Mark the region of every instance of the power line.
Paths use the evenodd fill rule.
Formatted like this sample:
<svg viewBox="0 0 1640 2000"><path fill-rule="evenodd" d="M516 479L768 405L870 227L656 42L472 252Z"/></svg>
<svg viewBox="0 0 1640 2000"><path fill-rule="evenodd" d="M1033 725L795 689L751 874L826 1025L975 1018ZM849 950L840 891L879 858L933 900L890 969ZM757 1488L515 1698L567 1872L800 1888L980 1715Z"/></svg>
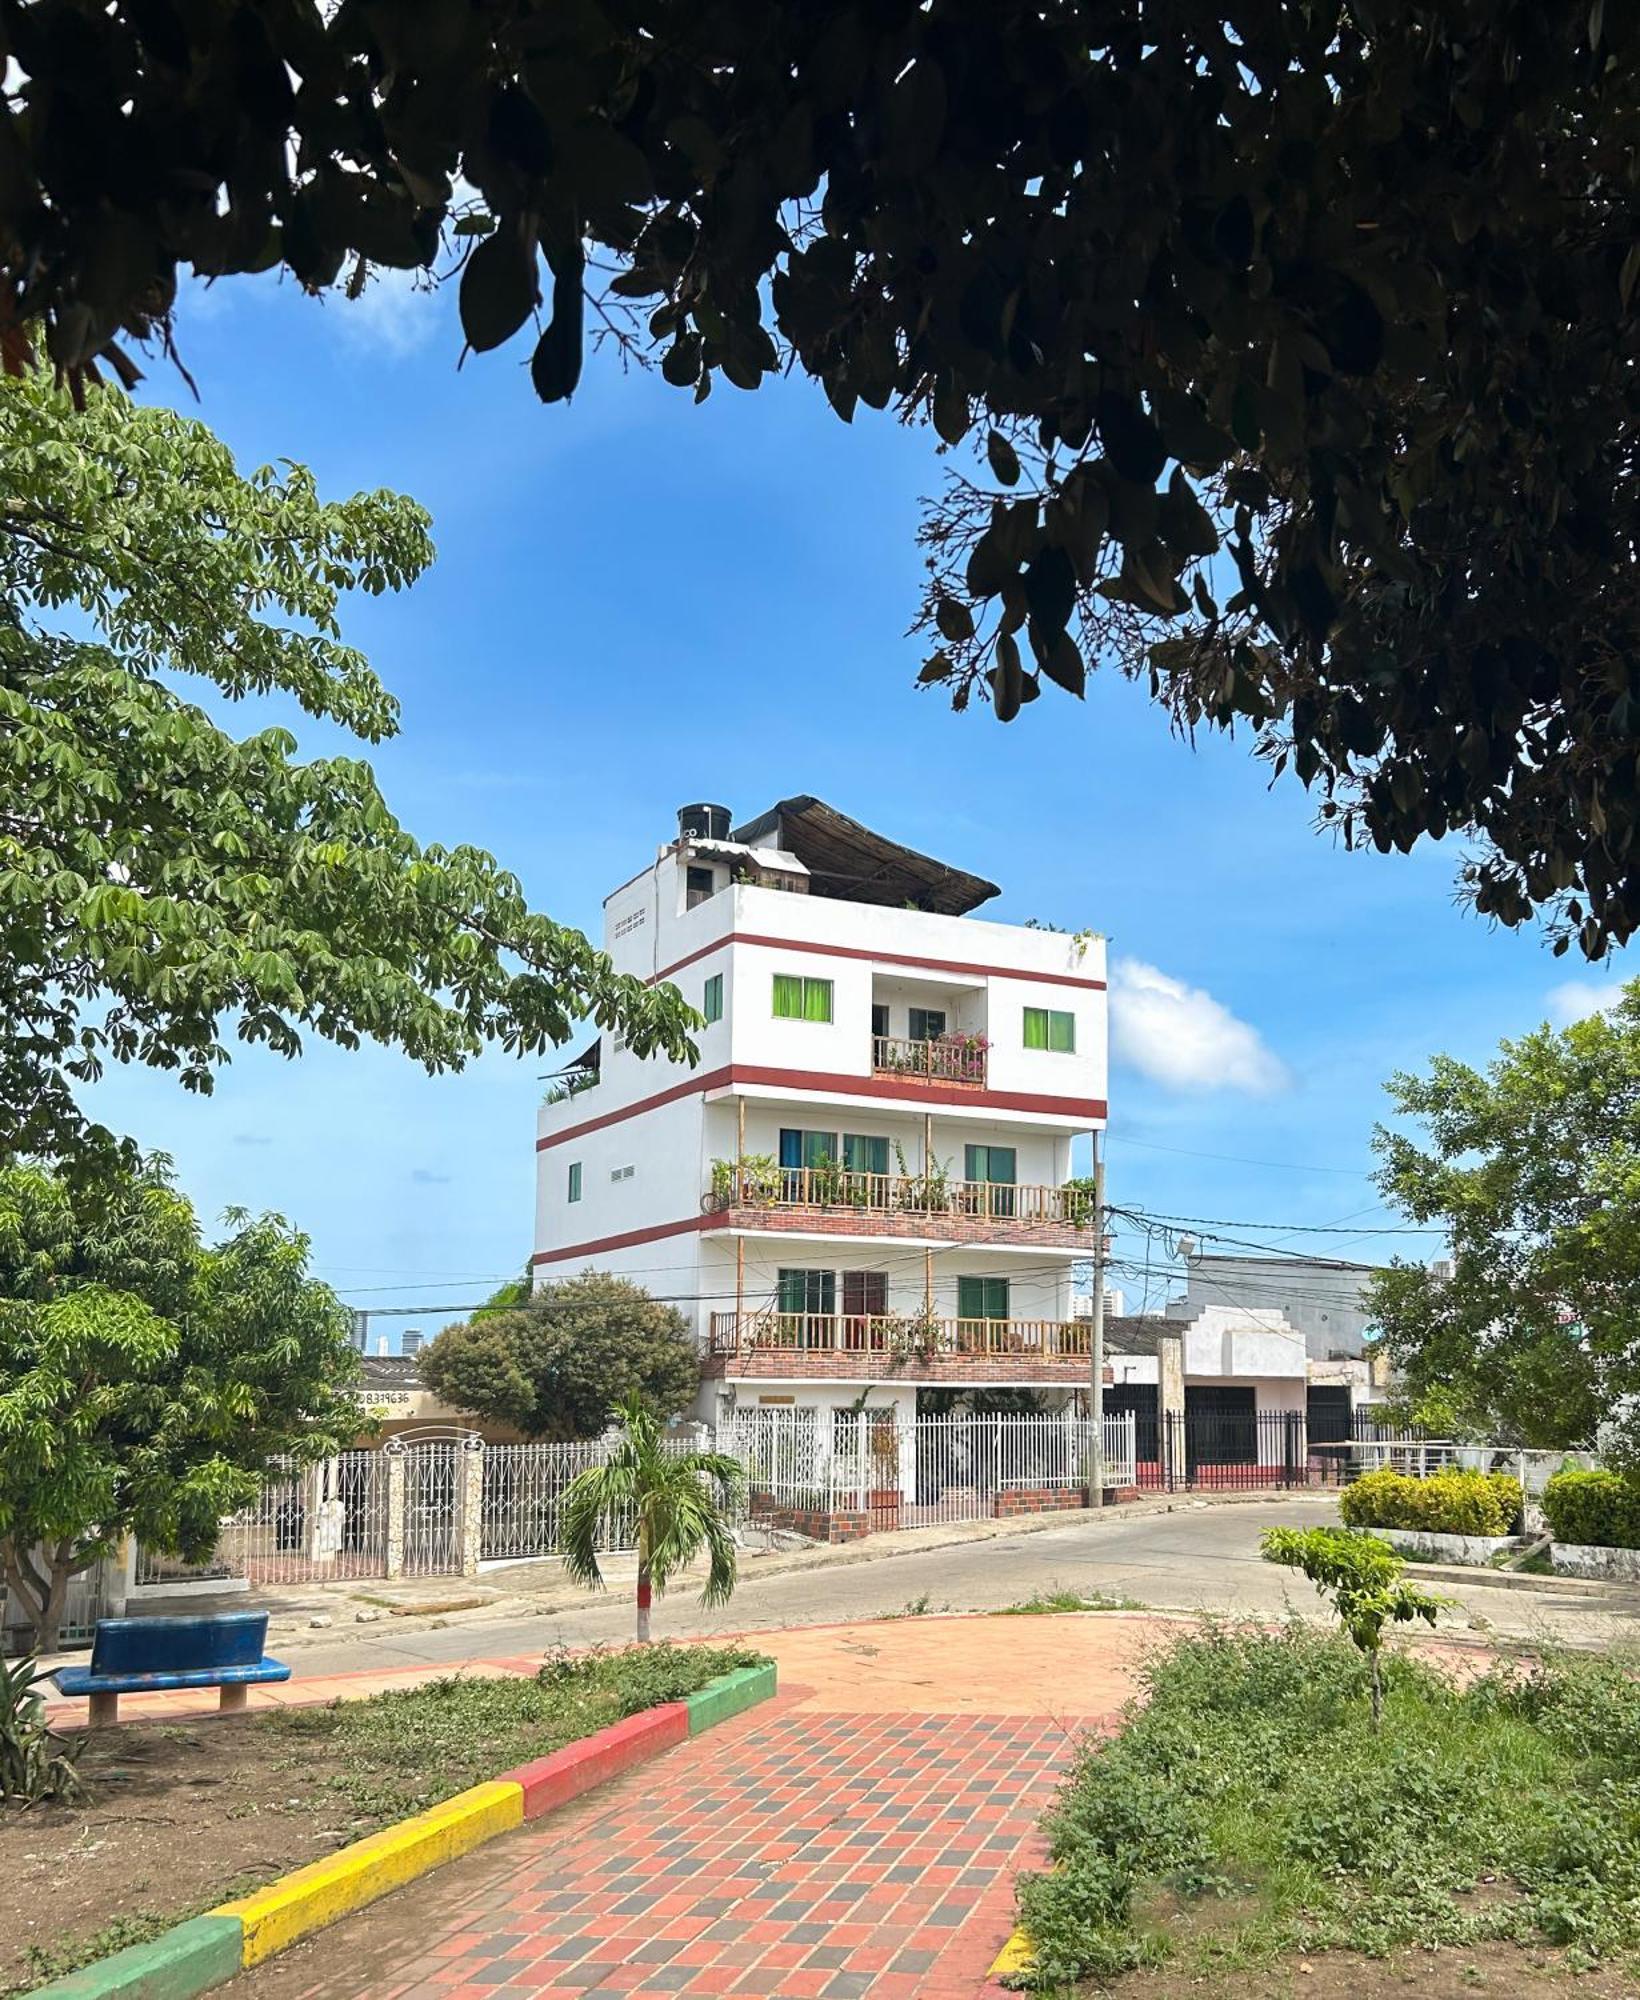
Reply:
<svg viewBox="0 0 1640 2000"><path fill-rule="evenodd" d="M1165 1145L1159 1142L1141 1140L1128 1135L1119 1135L1121 1144L1185 1157L1207 1159L1228 1163L1250 1165L1269 1169L1313 1173L1324 1173L1364 1180L1371 1179L1370 1173L1355 1169L1347 1169L1311 1163L1280 1162Z"/></svg>
<svg viewBox="0 0 1640 2000"><path fill-rule="evenodd" d="M1148 1220L1195 1225L1200 1229L1217 1228L1254 1228L1278 1230L1291 1234L1337 1234L1352 1217L1346 1216L1326 1225L1289 1223L1282 1221L1211 1218L1140 1209L1116 1211L1131 1216L1135 1221ZM1386 1225L1354 1232L1354 1238L1383 1235L1426 1234L1445 1235L1447 1230L1440 1226ZM1361 1209L1354 1214L1372 1212Z"/></svg>

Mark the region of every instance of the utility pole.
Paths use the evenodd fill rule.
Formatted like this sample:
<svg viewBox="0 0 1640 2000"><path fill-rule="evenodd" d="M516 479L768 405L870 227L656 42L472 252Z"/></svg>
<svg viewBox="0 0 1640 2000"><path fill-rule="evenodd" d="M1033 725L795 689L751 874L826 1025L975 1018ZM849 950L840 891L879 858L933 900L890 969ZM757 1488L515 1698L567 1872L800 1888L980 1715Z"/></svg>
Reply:
<svg viewBox="0 0 1640 2000"><path fill-rule="evenodd" d="M1101 1133L1096 1129L1093 1133L1093 1211L1094 1249L1090 1341L1090 1414L1092 1431L1088 1504L1094 1510L1102 1507L1105 1482L1103 1427L1104 1413L1104 1313L1106 1254L1105 1164L1100 1145Z"/></svg>

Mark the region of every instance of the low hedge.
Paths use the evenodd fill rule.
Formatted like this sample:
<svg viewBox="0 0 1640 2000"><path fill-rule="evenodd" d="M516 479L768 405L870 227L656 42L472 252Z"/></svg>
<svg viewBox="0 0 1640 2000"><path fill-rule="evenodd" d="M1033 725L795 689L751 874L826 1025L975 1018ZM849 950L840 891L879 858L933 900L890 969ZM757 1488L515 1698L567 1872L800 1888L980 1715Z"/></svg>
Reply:
<svg viewBox="0 0 1640 2000"><path fill-rule="evenodd" d="M1549 1478L1541 1500L1550 1531L1557 1543L1640 1549L1640 1486L1608 1470L1565 1469Z"/></svg>
<svg viewBox="0 0 1640 2000"><path fill-rule="evenodd" d="M1504 1536L1517 1530L1522 1508L1520 1483L1508 1474L1452 1469L1420 1479L1384 1469L1366 1473L1342 1493L1340 1509L1344 1522L1351 1527L1407 1529L1431 1533L1489 1537Z"/></svg>

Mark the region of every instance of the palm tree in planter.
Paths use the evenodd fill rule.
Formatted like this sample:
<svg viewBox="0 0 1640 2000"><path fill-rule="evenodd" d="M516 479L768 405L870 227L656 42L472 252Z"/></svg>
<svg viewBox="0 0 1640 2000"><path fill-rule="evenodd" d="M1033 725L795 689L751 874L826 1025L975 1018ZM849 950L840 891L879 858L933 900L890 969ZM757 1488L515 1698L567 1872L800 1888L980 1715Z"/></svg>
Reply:
<svg viewBox="0 0 1640 2000"><path fill-rule="evenodd" d="M652 1596L705 1550L709 1567L701 1601L708 1608L728 1602L737 1581L737 1559L731 1524L744 1475L737 1459L719 1452L666 1450L658 1419L635 1392L613 1411L624 1433L605 1463L579 1473L564 1493L559 1544L569 1576L590 1587L604 1587L597 1551L603 1527L610 1518L626 1512L635 1516L638 1564L636 1637L640 1643L649 1641Z"/></svg>

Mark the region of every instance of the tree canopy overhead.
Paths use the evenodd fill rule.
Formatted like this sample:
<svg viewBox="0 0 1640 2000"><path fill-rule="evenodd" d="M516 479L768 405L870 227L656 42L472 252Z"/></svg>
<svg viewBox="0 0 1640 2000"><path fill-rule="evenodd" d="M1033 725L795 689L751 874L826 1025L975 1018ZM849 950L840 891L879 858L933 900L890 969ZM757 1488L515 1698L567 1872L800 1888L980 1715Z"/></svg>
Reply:
<svg viewBox="0 0 1640 2000"><path fill-rule="evenodd" d="M94 366L123 335L167 337L179 266L214 276L284 266L315 290L459 253L462 327L480 351L528 330L535 393L554 402L574 392L589 329L626 338L698 398L720 378L746 390L791 361L819 383L838 414L893 407L967 449L928 516L930 680L1009 719L1051 683L1077 694L1096 655L1148 680L1180 727L1248 725L1262 754L1319 790L1322 819L1387 851L1464 828L1480 839L1467 884L1480 908L1511 924L1546 912L1558 936L1595 955L1640 925L1640 710L1636 511L1640 19L1633 8L1498 0L644 0L246 0L209 8L170 0L4 0L0 40L14 67L0 124L0 257L11 355L38 329L59 368Z"/></svg>
<svg viewBox="0 0 1640 2000"><path fill-rule="evenodd" d="M78 413L37 374L0 381L0 1136L0 1158L84 1152L110 1136L88 1123L73 1092L111 1061L152 1064L205 1091L227 1054L224 1028L290 1056L308 1032L349 1047L368 1037L400 1048L434 1072L457 1068L489 1041L529 1053L561 1043L581 1014L619 1028L638 1050L687 1054L690 1013L676 993L620 974L582 936L530 911L517 880L477 848L421 847L395 820L364 761L341 755L300 762L291 732L270 726L237 740L184 694L190 679L230 698L278 692L372 743L394 733L398 707L338 626L342 593L402 588L432 559L426 515L412 502L386 492L323 503L300 465L243 476L204 426L95 388Z"/></svg>

